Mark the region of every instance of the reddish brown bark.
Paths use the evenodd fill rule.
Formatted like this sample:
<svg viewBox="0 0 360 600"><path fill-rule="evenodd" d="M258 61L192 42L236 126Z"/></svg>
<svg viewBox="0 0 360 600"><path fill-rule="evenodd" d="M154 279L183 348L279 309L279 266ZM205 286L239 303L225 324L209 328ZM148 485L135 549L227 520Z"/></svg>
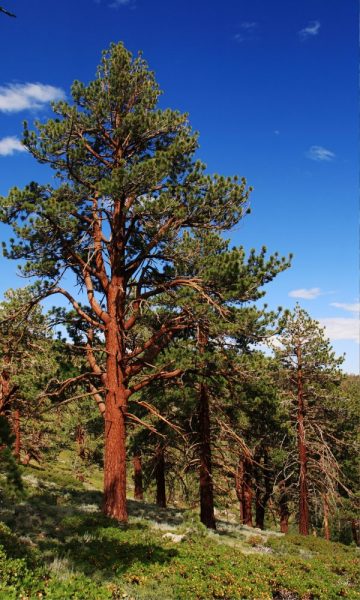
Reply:
<svg viewBox="0 0 360 600"><path fill-rule="evenodd" d="M136 451L133 457L134 479L134 498L138 500L143 500L143 487L142 464L142 458L140 452Z"/></svg>
<svg viewBox="0 0 360 600"><path fill-rule="evenodd" d="M243 491L243 523L248 526L253 528L252 505L253 494L252 467L252 461L246 458L244 462L244 468Z"/></svg>
<svg viewBox="0 0 360 600"><path fill-rule="evenodd" d="M353 540L357 546L360 546L360 519L353 519L351 522L351 528L352 532Z"/></svg>
<svg viewBox="0 0 360 600"><path fill-rule="evenodd" d="M165 449L162 444L158 444L156 449L155 460L155 469L156 491L156 503L159 507L166 508L166 492L165 469Z"/></svg>
<svg viewBox="0 0 360 600"><path fill-rule="evenodd" d="M289 526L288 521L289 523L289 517L290 515L288 507L288 498L286 486L286 482L284 480L279 483L279 490L280 494L279 499L279 505L280 527L280 531L283 533L288 533Z"/></svg>
<svg viewBox="0 0 360 600"><path fill-rule="evenodd" d="M212 464L210 438L211 436L208 392L207 387L204 383L200 383L200 388L198 414L199 424L199 453L200 465L199 472L200 494L200 520L207 528L216 529L216 525L214 511L214 495L212 473Z"/></svg>
<svg viewBox="0 0 360 600"><path fill-rule="evenodd" d="M297 423L298 445L299 469L299 533L303 535L309 535L309 519L308 496L307 467L307 452L305 436L305 408L303 386L302 359L300 346L296 347L297 361L297 394L298 402Z"/></svg>
<svg viewBox="0 0 360 600"><path fill-rule="evenodd" d="M243 509L243 493L242 495L243 485L244 465L242 460L240 459L237 466L235 476L235 487L237 498L239 502L240 523L243 523L244 512Z"/></svg>
<svg viewBox="0 0 360 600"><path fill-rule="evenodd" d="M7 404L11 395L10 382L10 375L7 369L4 369L0 375L0 414L5 414ZM5 360L6 363L6 357Z"/></svg>
<svg viewBox="0 0 360 600"><path fill-rule="evenodd" d="M198 407L199 440L198 441L199 465L200 510L200 520L207 528L216 529L216 524L214 510L214 494L212 472L211 439L211 429L209 399L209 395L208 388L205 381L203 380L200 384ZM198 333L198 343L199 353L203 355L205 351L207 340L206 334L199 328ZM204 379L206 379L205 366L204 368Z"/></svg>
<svg viewBox="0 0 360 600"><path fill-rule="evenodd" d="M81 459L85 459L85 431L82 425L80 423L76 428L75 435L76 441L78 448L78 454Z"/></svg>
<svg viewBox="0 0 360 600"><path fill-rule="evenodd" d="M324 528L324 535L325 539L329 541L330 539L329 515L329 507L328 498L326 494L324 494L323 497L323 508Z"/></svg>
<svg viewBox="0 0 360 600"><path fill-rule="evenodd" d="M236 491L240 506L240 518L242 523L250 527L253 527L252 505L253 495L253 468L251 459L247 457L239 459L235 480Z"/></svg>
<svg viewBox="0 0 360 600"><path fill-rule="evenodd" d="M21 444L21 436L20 415L20 411L17 409L13 411L13 412L12 420L13 430L15 438L14 443L14 455L18 461L20 460Z"/></svg>
<svg viewBox="0 0 360 600"><path fill-rule="evenodd" d="M268 452L266 447L259 451L263 453L263 465L260 466L261 457L260 453L255 456L258 465L254 471L256 483L255 504L255 524L257 528L264 529L264 524L266 507L272 493L273 484L272 479L269 461ZM259 482L263 477L263 485Z"/></svg>
<svg viewBox="0 0 360 600"><path fill-rule="evenodd" d="M126 523L128 519L126 501L126 418L128 394L124 384L124 376L120 367L123 354L123 345L120 340L117 321L119 308L121 301L118 291L122 289L121 282L115 279L109 290L108 297L108 311L110 318L107 324L105 333L107 357L106 368L107 394L106 392L105 425L104 482L104 490L103 511L106 515Z"/></svg>

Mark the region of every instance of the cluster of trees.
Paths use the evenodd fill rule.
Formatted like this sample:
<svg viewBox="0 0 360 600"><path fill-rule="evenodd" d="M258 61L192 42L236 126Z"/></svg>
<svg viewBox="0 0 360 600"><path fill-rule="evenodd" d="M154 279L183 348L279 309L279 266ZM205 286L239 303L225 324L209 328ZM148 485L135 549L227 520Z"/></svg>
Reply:
<svg viewBox="0 0 360 600"><path fill-rule="evenodd" d="M280 513L281 529L286 532L290 513L295 512L301 534L309 534L309 523L323 518L327 536L329 515L344 497L349 515L353 513L355 472L355 427L348 423L359 384L341 388L340 359L336 359L320 327L299 307L292 313L259 308L265 285L290 265L290 259L238 247L231 248L224 237L248 212L249 192L245 179L208 175L204 166L196 157L198 142L185 114L158 108L159 87L141 55L134 58L120 43L105 52L95 80L86 85L76 81L72 88L73 105L62 101L53 105L55 118L36 125L36 132L25 127L24 141L32 156L56 170L57 186L30 183L23 191L15 188L0 202L0 220L13 228L15 236L4 248L5 256L22 262L23 275L36 279L36 284L22 291L10 292L1 306L0 377L0 413L14 425L15 455L23 460L37 459L55 443L62 444L72 428L81 460L100 460L104 469L104 514L126 522L127 465L132 457L136 498L143 498L143 487L155 481L157 503L164 506L168 497L199 498L201 519L207 527L216 528L214 504L227 505L233 489L239 502L241 522L251 525L264 526L265 512ZM71 308L57 308L45 317L38 306L42 299L60 294ZM55 431L50 415L55 410L72 415L62 420L62 431ZM259 344L276 339L271 357L261 352ZM53 339L54 323L67 331L65 338Z"/></svg>

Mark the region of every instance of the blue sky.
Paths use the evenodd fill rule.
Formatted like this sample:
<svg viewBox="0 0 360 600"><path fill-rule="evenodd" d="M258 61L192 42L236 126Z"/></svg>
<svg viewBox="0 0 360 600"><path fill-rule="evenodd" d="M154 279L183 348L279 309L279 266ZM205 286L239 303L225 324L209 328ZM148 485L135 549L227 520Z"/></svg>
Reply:
<svg viewBox="0 0 360 600"><path fill-rule="evenodd" d="M189 112L192 126L200 132L200 156L212 172L243 175L255 189L252 195L252 214L243 221L232 236L232 241L248 248L266 245L271 252L294 253L293 266L267 287L267 300L270 306L292 307L297 302L324 325L337 353L347 352L345 370L359 373L358 138L357 102L358 8L355 0L171 0L8 0L1 3L17 15L16 20L0 13L0 193L5 195L12 185L23 186L31 180L47 182L53 176L46 167L39 165L22 150L20 143L23 120L50 116L49 100L69 94L69 87L74 79L87 81L93 77L102 49L121 39L132 52L142 49L164 92L160 104ZM0 258L0 297L5 289L25 284L15 274L16 268L13 262ZM0 237L5 240L10 232L1 225Z"/></svg>

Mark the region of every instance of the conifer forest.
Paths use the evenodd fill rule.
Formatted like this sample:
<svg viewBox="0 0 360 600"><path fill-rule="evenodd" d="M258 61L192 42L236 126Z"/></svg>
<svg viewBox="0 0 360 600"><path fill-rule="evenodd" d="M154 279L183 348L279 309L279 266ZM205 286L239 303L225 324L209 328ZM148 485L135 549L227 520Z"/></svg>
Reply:
<svg viewBox="0 0 360 600"><path fill-rule="evenodd" d="M211 174L201 160L201 147L188 115L159 104L160 88L142 53L132 53L120 42L104 50L92 82L75 81L68 96L52 103L53 116L24 124L23 143L35 163L53 171L54 176L11 189L0 200L0 221L10 233L2 245L9 268L21 271L20 287L8 289L0 303L0 598L6 600L60 599L195 600L207 599L300 600L359 598L360 495L359 490L359 420L360 376L342 371L343 356L336 354L322 326L299 303L290 311L285 302L274 311L266 303L266 294L292 266L291 248L286 256L254 239L254 248L231 244L231 232L257 217L251 214L252 188L243 175Z"/></svg>

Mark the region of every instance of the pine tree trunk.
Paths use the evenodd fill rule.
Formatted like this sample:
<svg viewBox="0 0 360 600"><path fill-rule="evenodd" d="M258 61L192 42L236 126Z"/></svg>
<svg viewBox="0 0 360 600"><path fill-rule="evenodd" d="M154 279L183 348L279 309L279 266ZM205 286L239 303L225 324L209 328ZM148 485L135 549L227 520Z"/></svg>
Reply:
<svg viewBox="0 0 360 600"><path fill-rule="evenodd" d="M264 529L265 511L265 504L262 500L261 495L261 493L257 491L256 493L255 502L255 526L260 529Z"/></svg>
<svg viewBox="0 0 360 600"><path fill-rule="evenodd" d="M325 539L329 541L330 539L329 517L329 507L328 498L326 494L324 494L323 497L323 507L324 527L324 535Z"/></svg>
<svg viewBox="0 0 360 600"><path fill-rule="evenodd" d="M353 540L358 547L360 546L360 520L358 519L352 519L351 524L351 528L352 532Z"/></svg>
<svg viewBox="0 0 360 600"><path fill-rule="evenodd" d="M216 525L214 511L214 499L212 473L211 446L210 445L210 422L208 392L207 387L204 383L200 383L199 406L198 414L199 422L199 450L200 468L199 472L200 478L200 520L207 528L216 529Z"/></svg>
<svg viewBox="0 0 360 600"><path fill-rule="evenodd" d="M204 380L200 384L198 408L199 438L199 461L200 465L199 470L200 504L200 520L207 528L216 529L216 524L214 510L214 495L212 473L211 440L211 430L208 388ZM198 335L198 343L199 353L204 354L207 341L206 336L199 326Z"/></svg>
<svg viewBox="0 0 360 600"><path fill-rule="evenodd" d="M18 409L17 409L13 411L12 421L13 427L13 431L15 436L14 447L14 455L18 461L20 461L21 443L21 434L20 417L20 413Z"/></svg>
<svg viewBox="0 0 360 600"><path fill-rule="evenodd" d="M308 496L307 467L307 451L305 437L305 426L304 422L305 412L305 408L303 392L303 379L302 370L301 347L296 348L298 362L297 379L297 388L298 406L297 421L298 443L299 469L299 533L303 535L309 535L309 519Z"/></svg>
<svg viewBox="0 0 360 600"><path fill-rule="evenodd" d="M235 478L235 487L237 498L239 502L240 523L243 523L244 514L243 505L243 492L242 494L243 486L244 466L243 462L240 458L236 469Z"/></svg>
<svg viewBox="0 0 360 600"><path fill-rule="evenodd" d="M243 524L253 528L252 507L253 490L252 471L252 464L251 459L245 458L244 463L244 470L242 491L243 501Z"/></svg>
<svg viewBox="0 0 360 600"><path fill-rule="evenodd" d="M280 526L280 531L283 533L288 533L289 526L288 523L289 519L288 498L285 481L284 480L279 483L279 489L280 493L279 502Z"/></svg>
<svg viewBox="0 0 360 600"><path fill-rule="evenodd" d="M85 459L85 431L82 425L80 424L76 426L75 436L78 449L78 453L79 457L83 460Z"/></svg>
<svg viewBox="0 0 360 600"><path fill-rule="evenodd" d="M143 500L143 488L142 465L142 459L140 451L135 451L133 458L134 476L134 498L138 500Z"/></svg>
<svg viewBox="0 0 360 600"><path fill-rule="evenodd" d="M103 512L108 516L126 523L128 519L126 501L126 427L127 391L123 383L124 377L120 369L122 350L119 340L117 324L117 292L112 288L109 293L108 302L108 312L112 318L107 325L106 336L106 345L107 359L106 368L107 386L105 416L105 445L104 468L104 489Z"/></svg>
<svg viewBox="0 0 360 600"><path fill-rule="evenodd" d="M254 472L256 482L255 505L255 520L257 528L264 529L265 513L267 504L272 494L273 483L271 475L269 456L266 448L259 449L263 454L263 467L255 467ZM264 490L262 494L260 478L261 480L260 470L262 471L264 486ZM256 462L259 464L262 456L259 454L254 457Z"/></svg>
<svg viewBox="0 0 360 600"><path fill-rule="evenodd" d="M4 369L0 375L0 415L4 415L6 411L6 405L8 400L10 396L10 375L8 370ZM7 356L3 361L8 362Z"/></svg>
<svg viewBox="0 0 360 600"><path fill-rule="evenodd" d="M155 460L155 469L156 491L156 503L159 507L166 508L166 493L165 470L165 449L162 444L158 444L156 449Z"/></svg>

